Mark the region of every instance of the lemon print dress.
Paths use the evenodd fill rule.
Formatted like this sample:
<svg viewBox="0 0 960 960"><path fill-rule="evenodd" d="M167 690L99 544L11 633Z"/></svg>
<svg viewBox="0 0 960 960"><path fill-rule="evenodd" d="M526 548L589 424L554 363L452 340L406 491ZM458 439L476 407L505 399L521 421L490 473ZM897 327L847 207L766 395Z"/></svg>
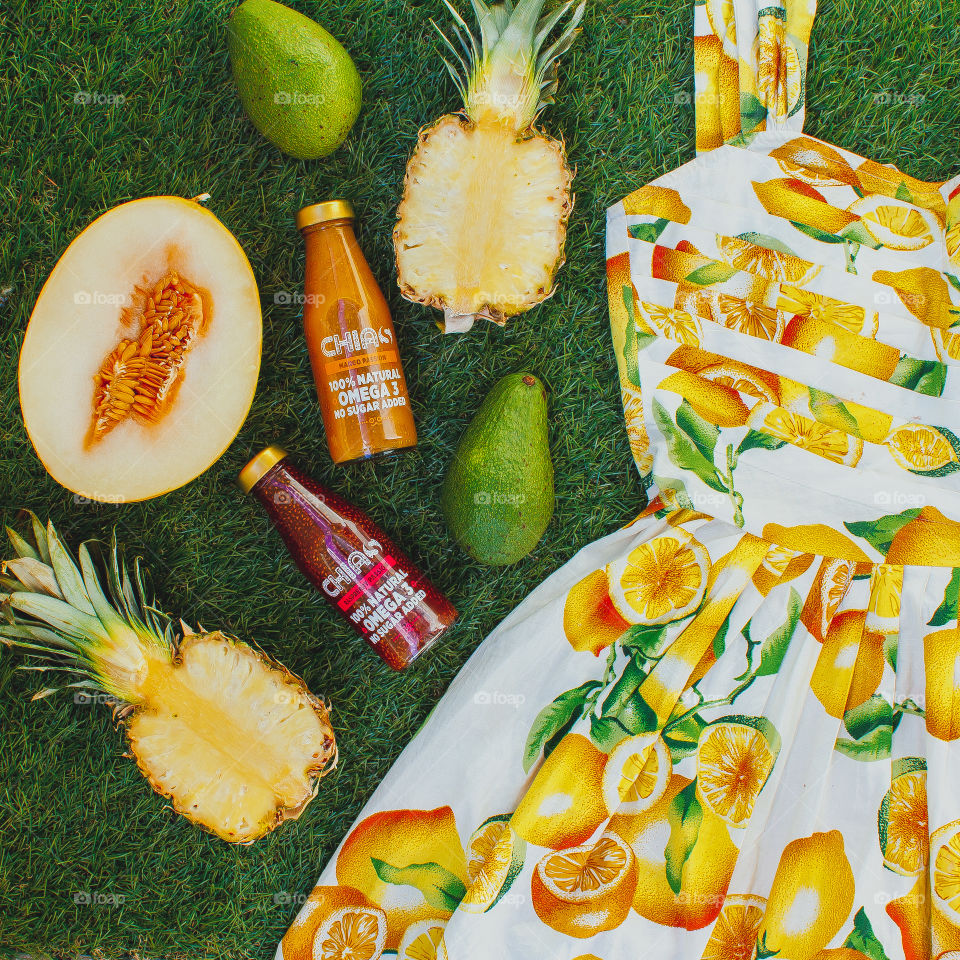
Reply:
<svg viewBox="0 0 960 960"><path fill-rule="evenodd" d="M708 0L695 6L697 159L628 196L608 213L608 273L613 335L631 447L649 490L650 506L632 525L588 547L537 589L481 646L364 809L285 936L277 955L288 960L637 960L958 960L960 954L960 647L960 199L960 181L929 184L803 135L804 91L814 0L757 5L749 0Z"/></svg>

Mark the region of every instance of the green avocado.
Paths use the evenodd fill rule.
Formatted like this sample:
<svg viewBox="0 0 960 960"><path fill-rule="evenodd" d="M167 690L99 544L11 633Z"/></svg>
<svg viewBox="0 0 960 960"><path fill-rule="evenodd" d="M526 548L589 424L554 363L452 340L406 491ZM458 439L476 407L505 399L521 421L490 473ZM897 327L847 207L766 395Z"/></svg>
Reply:
<svg viewBox="0 0 960 960"><path fill-rule="evenodd" d="M506 376L495 385L461 439L445 479L441 495L442 508L453 537L469 555L484 565L495 566L513 564L530 553L540 540L552 518L555 506L554 473L548 444L547 395L544 386L534 375L522 373Z"/></svg>
<svg viewBox="0 0 960 960"><path fill-rule="evenodd" d="M355 65L344 47L315 21L274 0L245 0L231 15L228 26L228 50L241 101L250 119L259 132L284 152L298 159L313 159L328 155L343 143L358 117L361 101L361 80Z"/></svg>

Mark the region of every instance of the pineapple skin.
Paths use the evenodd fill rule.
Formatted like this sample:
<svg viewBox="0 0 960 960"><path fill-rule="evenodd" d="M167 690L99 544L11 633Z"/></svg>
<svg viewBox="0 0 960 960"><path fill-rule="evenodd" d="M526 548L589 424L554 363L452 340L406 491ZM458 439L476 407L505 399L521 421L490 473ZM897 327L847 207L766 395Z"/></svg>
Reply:
<svg viewBox="0 0 960 960"><path fill-rule="evenodd" d="M528 311L554 295L556 275L565 262L566 235L574 204L572 187L575 171L568 165L564 143L542 133L533 127L518 135L507 125L470 119L465 113L445 115L420 131L417 145L407 165L403 194L393 235L399 288L404 299L444 311L444 333L467 332L478 318L485 318L503 327L509 318ZM455 142L464 136L480 139L476 176L466 183L468 198L459 216L449 212L449 207L464 191L433 171L431 161L437 141L447 138L452 152L465 145ZM531 208L547 206L549 213L534 231L520 229L488 230L489 256L471 265L472 242L492 203L508 206L513 213L523 215ZM432 207L446 225L454 245L454 268L442 283L427 277L412 263L411 250L426 249L439 264L452 249L418 213L423 204ZM549 176L527 191L534 198L528 203L518 182L489 183L497 173L505 172L489 154L497 151L512 154L514 181L527 176L523 161L532 147L540 149L539 168L554 167ZM524 264L511 261L512 271L528 281L504 285L497 278L484 283L481 271L491 269L491 258L505 253L512 242L522 240L531 248ZM485 139L491 141L494 149L488 152L483 149ZM431 200L423 201L423 194L433 192ZM492 264L494 274L499 264Z"/></svg>

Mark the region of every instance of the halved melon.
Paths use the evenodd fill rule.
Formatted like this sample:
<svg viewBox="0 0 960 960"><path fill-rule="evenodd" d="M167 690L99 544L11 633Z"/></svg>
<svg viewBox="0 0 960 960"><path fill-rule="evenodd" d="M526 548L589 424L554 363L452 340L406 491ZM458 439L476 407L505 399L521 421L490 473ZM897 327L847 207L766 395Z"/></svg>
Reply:
<svg viewBox="0 0 960 960"><path fill-rule="evenodd" d="M220 457L241 428L255 393L261 357L262 325L258 288L250 265L239 243L215 216L196 202L174 197L149 197L120 205L98 218L67 248L42 289L26 331L19 363L19 394L27 432L45 468L63 486L94 501L125 502L148 499L177 488L197 477Z"/></svg>

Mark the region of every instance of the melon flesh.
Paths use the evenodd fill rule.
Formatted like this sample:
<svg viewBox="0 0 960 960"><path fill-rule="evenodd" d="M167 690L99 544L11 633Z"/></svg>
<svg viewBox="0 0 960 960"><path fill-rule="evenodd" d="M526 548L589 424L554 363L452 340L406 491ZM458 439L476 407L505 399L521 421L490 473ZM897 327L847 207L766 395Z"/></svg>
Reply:
<svg viewBox="0 0 960 960"><path fill-rule="evenodd" d="M151 498L177 488L197 477L220 457L241 428L255 393L261 357L262 323L257 283L241 246L215 216L195 202L172 197L152 197L123 204L100 217L72 243L54 269L36 303L21 350L19 373L20 400L27 431L44 466L59 483L83 497L105 502L126 502ZM140 333L137 288L149 288L174 273L200 292L203 302L203 334L196 337L185 356L176 392L155 422L129 417L91 444L97 372L120 342Z"/></svg>

